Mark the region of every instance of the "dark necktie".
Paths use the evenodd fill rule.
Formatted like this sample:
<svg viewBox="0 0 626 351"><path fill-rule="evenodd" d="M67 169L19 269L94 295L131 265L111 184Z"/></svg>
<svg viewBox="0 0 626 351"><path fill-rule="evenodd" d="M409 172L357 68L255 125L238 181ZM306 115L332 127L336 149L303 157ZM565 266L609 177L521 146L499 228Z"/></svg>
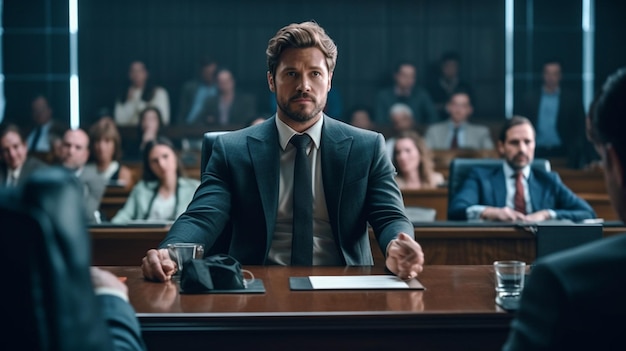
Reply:
<svg viewBox="0 0 626 351"><path fill-rule="evenodd" d="M37 145L39 140L41 136L41 132L42 128L43 127L40 126L36 127L35 133L31 141L31 143L29 147L29 151L34 152L38 151L37 150Z"/></svg>
<svg viewBox="0 0 626 351"><path fill-rule="evenodd" d="M458 149L459 145L458 144L458 139L459 127L455 127L453 131L453 135L450 148L453 149Z"/></svg>
<svg viewBox="0 0 626 351"><path fill-rule="evenodd" d="M310 165L307 157L306 150L311 141L310 137L306 134L301 135L294 135L289 142L297 148L294 166L293 201L293 220L292 241L291 264L295 266L312 266L313 237L313 212L312 177Z"/></svg>
<svg viewBox="0 0 626 351"><path fill-rule="evenodd" d="M526 203L524 193L524 189L522 180L523 178L523 173L519 171L516 175L516 179L515 188L516 189L514 199L514 210L523 214L526 214Z"/></svg>

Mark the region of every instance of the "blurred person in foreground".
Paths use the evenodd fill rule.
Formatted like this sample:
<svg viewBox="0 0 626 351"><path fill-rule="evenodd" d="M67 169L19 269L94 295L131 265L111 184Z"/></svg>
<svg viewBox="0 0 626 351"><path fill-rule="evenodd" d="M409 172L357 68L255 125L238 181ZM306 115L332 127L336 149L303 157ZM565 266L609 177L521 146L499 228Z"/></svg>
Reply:
<svg viewBox="0 0 626 351"><path fill-rule="evenodd" d="M150 249L142 260L142 271L148 280L169 281L176 268L165 247L170 243L194 241L205 244L206 252L216 251L215 243L225 237L229 239L221 249L245 265L344 266L374 265L369 241L368 222L372 228L380 247L386 258L386 269L403 279L413 279L423 270L423 253L421 247L413 238L414 227L405 214L401 194L394 180L394 168L385 153L384 137L380 134L354 127L327 116L323 112L336 63L337 49L333 41L316 22L292 23L280 29L269 42L266 52L268 68L267 79L270 90L276 94L278 109L276 115L260 124L217 136L206 170L202 176L203 180L186 212L179 217L157 249ZM309 199L294 200L295 195Z"/></svg>
<svg viewBox="0 0 626 351"><path fill-rule="evenodd" d="M623 334L626 303L623 297L626 293L626 284L623 279L623 270L626 265L626 235L620 234L551 255L536 261L523 290L519 309L512 323L508 339L503 347L503 351L524 350L575 350L588 345L600 350L620 350L624 348ZM623 136L626 129L626 68L621 68L607 79L598 98L593 102L587 122L587 134L600 156L604 169L605 181L612 205L622 221L626 221L626 140Z"/></svg>

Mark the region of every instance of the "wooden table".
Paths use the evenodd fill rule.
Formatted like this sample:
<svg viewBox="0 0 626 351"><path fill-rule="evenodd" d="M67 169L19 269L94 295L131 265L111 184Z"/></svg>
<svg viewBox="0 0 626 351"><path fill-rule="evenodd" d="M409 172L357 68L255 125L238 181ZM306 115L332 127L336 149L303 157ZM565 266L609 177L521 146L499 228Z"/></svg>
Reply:
<svg viewBox="0 0 626 351"><path fill-rule="evenodd" d="M506 338L513 315L495 305L493 270L490 266L428 266L418 278L427 290L303 291L290 291L288 277L318 275L359 275L384 274L382 268L370 267L245 267L253 272L256 278L263 280L266 294L213 294L191 295L179 294L176 283L157 283L145 281L138 267L104 267L119 276L126 276L130 300L137 313L149 350L196 349L271 350L388 350L396 349L445 350L499 350Z"/></svg>

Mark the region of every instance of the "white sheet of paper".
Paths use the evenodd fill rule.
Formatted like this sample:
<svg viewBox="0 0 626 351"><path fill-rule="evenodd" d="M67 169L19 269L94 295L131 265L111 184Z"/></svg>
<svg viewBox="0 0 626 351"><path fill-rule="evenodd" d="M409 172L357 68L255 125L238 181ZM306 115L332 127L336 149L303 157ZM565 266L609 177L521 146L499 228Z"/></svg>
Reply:
<svg viewBox="0 0 626 351"><path fill-rule="evenodd" d="M410 289L410 285L395 276L387 275L365 275L361 276L308 276L313 289L393 289Z"/></svg>

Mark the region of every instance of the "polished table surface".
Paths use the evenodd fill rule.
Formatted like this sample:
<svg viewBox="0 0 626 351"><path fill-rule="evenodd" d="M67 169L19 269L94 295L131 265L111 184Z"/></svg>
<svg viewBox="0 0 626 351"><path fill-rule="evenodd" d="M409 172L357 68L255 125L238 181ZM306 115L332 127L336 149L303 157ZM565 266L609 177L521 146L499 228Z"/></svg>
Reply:
<svg viewBox="0 0 626 351"><path fill-rule="evenodd" d="M325 291L290 291L288 277L318 275L362 275L385 274L382 267L267 267L255 266L245 267L264 283L266 292L262 294L208 294L192 295L179 293L177 283L157 283L144 280L138 267L104 267L119 276L127 277L130 301L135 308L150 350L167 349L177 345L215 347L230 347L238 350L242 347L303 350L336 349L390 349L394 347L413 347L425 350L465 349L498 350L506 337L512 315L495 304L493 271L491 266L450 266L426 266L419 279L427 290L347 290Z"/></svg>

